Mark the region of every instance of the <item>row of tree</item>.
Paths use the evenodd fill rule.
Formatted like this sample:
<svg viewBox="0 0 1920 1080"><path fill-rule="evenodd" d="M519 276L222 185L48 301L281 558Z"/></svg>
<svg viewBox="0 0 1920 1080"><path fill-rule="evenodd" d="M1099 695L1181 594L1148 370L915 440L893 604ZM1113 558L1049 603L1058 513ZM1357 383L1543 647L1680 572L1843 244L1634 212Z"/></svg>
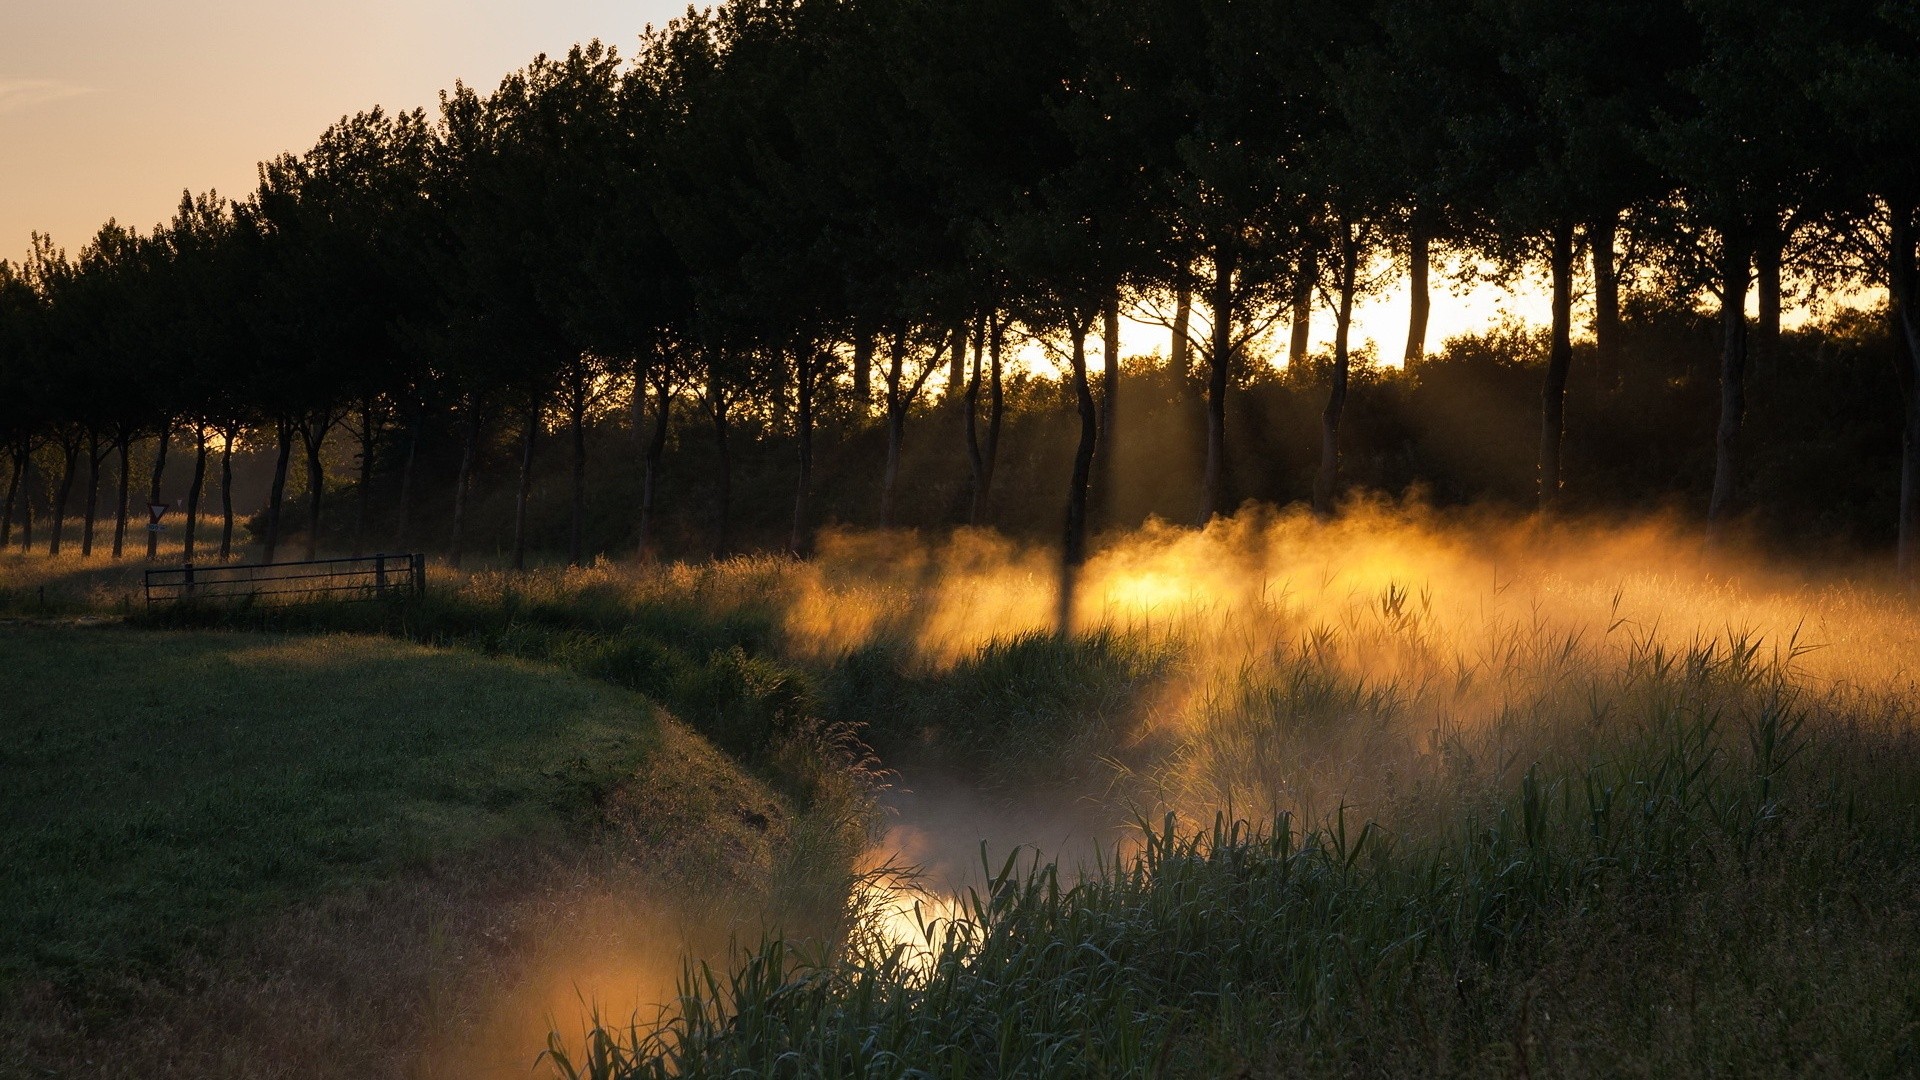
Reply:
<svg viewBox="0 0 1920 1080"><path fill-rule="evenodd" d="M902 448L915 409L939 391L957 408L976 521L991 507L1009 358L1039 348L1057 364L1079 431L1064 494L1066 566L1085 558L1090 506L1120 483L1123 316L1165 324L1175 385L1194 385L1206 467L1192 503L1198 521L1224 511L1227 399L1265 363L1272 330L1287 326L1286 362L1306 361L1311 321L1333 319L1314 506L1330 514L1339 496L1355 305L1370 292L1404 282L1413 296L1404 359L1423 361L1434 267L1467 266L1512 277L1544 271L1553 302L1540 417L1538 503L1549 510L1564 491L1563 432L1577 296L1591 298L1594 362L1605 379L1621 365L1621 305L1637 290L1718 308L1723 336L1710 520L1741 509L1748 358L1778 349L1782 309L1839 286L1883 288L1907 416L1898 551L1904 573L1920 571L1920 142L1920 4L1794 0L908 0L733 0L646 32L631 62L597 43L533 62L487 95L456 85L433 114L374 110L341 120L308 151L267 162L244 201L187 195L173 221L146 235L110 222L72 259L41 236L21 265L0 264L0 436L10 479L0 535L13 532L36 454L59 470L48 548L56 553L76 487L90 553L104 465L118 460L113 554L123 553L133 447L152 445L151 496L158 499L169 454L191 454L187 552L192 557L209 470L225 470L219 555L233 550L232 457L237 447L268 446L275 466L258 537L270 560L282 546L290 471L305 468L307 552L321 545L328 440L357 444L353 544L364 542L377 477L393 477L397 541L409 543L418 463L446 447L453 495L446 550L459 560L478 456L505 429L520 448L514 560L523 563L534 448L552 432L571 445L570 559L585 558L589 426L610 409L630 409L645 465L636 540L652 544L657 474L676 410L698 414L716 449L716 548L726 549L731 446L742 430L789 432L797 454L790 546L804 552L813 526L814 434L822 423L883 426L886 455L872 521L894 525Z"/></svg>

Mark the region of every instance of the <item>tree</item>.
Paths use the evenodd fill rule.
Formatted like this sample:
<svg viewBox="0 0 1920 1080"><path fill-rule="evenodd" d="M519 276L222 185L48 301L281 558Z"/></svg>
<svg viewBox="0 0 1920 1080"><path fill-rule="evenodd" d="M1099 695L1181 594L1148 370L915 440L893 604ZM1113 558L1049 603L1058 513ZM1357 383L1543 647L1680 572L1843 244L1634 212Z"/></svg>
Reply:
<svg viewBox="0 0 1920 1080"><path fill-rule="evenodd" d="M1744 451L1749 330L1745 309L1752 283L1755 249L1791 209L1816 201L1821 180L1806 143L1816 129L1812 103L1795 71L1796 39L1822 36L1817 6L1784 1L1749 6L1720 0L1697 0L1687 6L1699 45L1697 58L1676 73L1685 98L1666 114L1647 140L1653 159L1678 187L1658 216L1671 281L1700 283L1704 292L1717 299L1721 326L1720 407L1714 442L1715 466L1707 519L1717 527L1737 509Z"/></svg>
<svg viewBox="0 0 1920 1080"><path fill-rule="evenodd" d="M1330 58L1331 73L1339 90L1332 101L1344 128L1372 160L1368 170L1377 173L1385 204L1388 239L1396 259L1403 259L1409 292L1409 320L1402 361L1411 369L1426 356L1431 308L1431 279L1434 250L1466 241L1481 223L1484 207L1471 185L1473 170L1460 162L1458 120L1486 110L1497 83L1497 56L1489 44L1485 21L1470 9L1437 0L1385 0L1372 6L1370 25ZM1304 274L1296 310L1295 362L1305 358L1309 291L1318 284L1316 272Z"/></svg>
<svg viewBox="0 0 1920 1080"><path fill-rule="evenodd" d="M233 293L234 221L224 200L214 193L197 197L185 193L172 220L153 237L153 258L145 270L155 292L149 345L164 374L166 410L193 436L194 459L182 530L184 560L194 561L211 442L224 430L233 431L241 406L236 399L237 381L242 377L249 346L241 323L228 313L228 299ZM231 531L231 513L228 509L222 537ZM230 487L230 464L223 465L226 487Z"/></svg>
<svg viewBox="0 0 1920 1080"><path fill-rule="evenodd" d="M70 335L62 334L53 320L42 320L42 327L56 332L42 335L29 370L28 392L42 404L42 441L56 452L61 467L52 502L48 547L48 557L58 557L63 547L65 519L87 430L89 366L73 350ZM64 292L70 294L79 273L73 262L44 238L36 237L27 267L35 291L52 306Z"/></svg>
<svg viewBox="0 0 1920 1080"><path fill-rule="evenodd" d="M1197 345L1208 366L1204 475L1199 516L1202 523L1225 508L1226 401L1236 357L1283 314L1317 203L1299 184L1307 139L1324 125L1323 102L1312 93L1318 76L1313 57L1298 40L1290 4L1250 5L1211 0L1196 5L1134 0L1123 4L1085 4L1082 21L1094 59L1088 110L1079 117L1086 155L1142 162L1135 169L1150 192L1151 225L1129 228L1152 239L1124 256L1140 279L1164 291L1197 291L1207 309L1209 332Z"/></svg>
<svg viewBox="0 0 1920 1080"><path fill-rule="evenodd" d="M1334 350L1328 376L1328 397L1321 419L1320 457L1313 490L1313 507L1320 516L1332 515L1339 492L1340 438L1349 390L1351 325L1356 301L1378 283L1370 275L1375 256L1384 245L1395 207L1406 200L1393 172L1379 169L1367 114L1340 111L1337 100L1364 69L1351 59L1374 47L1380 32L1372 11L1362 6L1322 13L1309 53L1321 74L1311 111L1322 118L1304 142L1305 174L1317 194L1319 235L1306 241L1312 250L1332 256L1333 280L1330 301L1336 317ZM1324 288L1325 262L1318 267Z"/></svg>
<svg viewBox="0 0 1920 1080"><path fill-rule="evenodd" d="M1498 223L1503 256L1546 263L1551 289L1551 344L1542 395L1538 504L1545 511L1559 503L1564 483L1565 399L1573 355L1572 325L1578 249L1583 239L1592 252L1595 288L1595 332L1603 370L1616 363L1618 324L1617 223L1624 210L1658 200L1667 190L1645 150L1656 121L1681 106L1673 87L1676 72L1695 60L1696 28L1679 7L1650 0L1581 0L1573 4L1526 0L1484 6L1475 27L1497 48L1498 74L1490 76L1484 105L1468 114L1458 154L1467 189L1481 191Z"/></svg>
<svg viewBox="0 0 1920 1080"><path fill-rule="evenodd" d="M7 481L4 503L0 505L0 551L4 551L10 541L21 501L32 434L40 418L29 394L29 369L35 362L36 337L44 310L41 296L26 273L5 260L0 260L0 451L6 454Z"/></svg>
<svg viewBox="0 0 1920 1080"><path fill-rule="evenodd" d="M1800 34L1802 81L1837 135L1820 155L1842 171L1844 186L1858 197L1851 215L1856 234L1866 236L1867 278L1889 289L1888 322L1894 344L1895 370L1904 408L1897 530L1897 573L1911 587L1920 587L1920 152L1911 139L1914 123L1920 116L1920 6L1907 2L1878 5L1870 14L1821 35Z"/></svg>
<svg viewBox="0 0 1920 1080"><path fill-rule="evenodd" d="M990 519L992 491L1004 416L1004 386L1003 355L1007 328L998 311L983 315L976 323L973 341L973 357L966 401L967 436L971 482L969 524L982 526ZM983 436L979 423L979 402L984 375L988 397L986 429Z"/></svg>

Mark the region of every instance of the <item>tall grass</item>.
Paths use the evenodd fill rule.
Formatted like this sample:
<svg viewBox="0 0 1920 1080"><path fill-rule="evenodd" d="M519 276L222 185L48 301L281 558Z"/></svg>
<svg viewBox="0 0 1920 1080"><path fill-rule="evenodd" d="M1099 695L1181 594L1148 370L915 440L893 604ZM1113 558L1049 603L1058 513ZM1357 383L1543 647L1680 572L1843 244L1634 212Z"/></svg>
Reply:
<svg viewBox="0 0 1920 1080"><path fill-rule="evenodd" d="M829 657L828 701L872 715L876 737L901 748L934 746L1010 793L1065 777L1155 823L1089 867L1028 855L982 865L982 885L953 902L925 896L927 917L905 941L883 911L837 955L802 955L775 939L728 968L690 971L675 1011L657 1026L609 1025L549 1056L561 1076L1372 1075L1908 1075L1920 1057L1920 882L1908 855L1920 844L1912 606L1869 585L1792 578L1753 564L1718 574L1683 547L1609 535L1601 555L1545 543L1529 556L1465 550L1466 537L1378 524L1343 553L1339 531L1175 538L1113 552L1093 569L1098 620L1071 641L1032 633L1018 619L1019 589L1004 582L971 589L966 620L936 610L953 584L889 581L886 569L805 568L797 605L825 611L836 594L868 607L836 654L810 614L793 653ZM961 558L954 574L991 579L992 568Z"/></svg>
<svg viewBox="0 0 1920 1080"><path fill-rule="evenodd" d="M1632 645L1620 670L1583 669L1578 652L1549 651L1527 673L1538 691L1483 728L1437 732L1425 752L1392 740L1407 703L1328 675L1309 652L1288 671L1235 676L1236 699L1205 701L1206 721L1170 767L1178 781L1224 774L1275 805L1338 744L1373 761L1370 809L1333 799L1316 810L1278 810L1257 827L1223 813L1195 827L1169 812L1135 847L1078 870L1009 857L946 918L924 921L919 943L855 936L856 949L830 959L798 957L774 940L725 973L700 969L683 986L678 1012L657 1028L599 1029L582 1049L556 1045L550 1058L563 1076L1011 1076L1519 1071L1792 1074L1817 1063L1851 1075L1900 1075L1913 1067L1920 989L1904 967L1920 957L1911 853L1920 837L1911 730L1875 723L1858 697L1811 695L1792 679L1790 650L1776 658L1740 642L1704 642L1679 653ZM1612 691L1604 700L1546 677L1563 665ZM1819 1018L1811 1029L1780 1036L1767 1011ZM1779 936L1848 956L1832 963L1779 948ZM1661 1014L1686 1023L1657 1047L1642 1040ZM1692 970L1687 988L1666 976Z"/></svg>

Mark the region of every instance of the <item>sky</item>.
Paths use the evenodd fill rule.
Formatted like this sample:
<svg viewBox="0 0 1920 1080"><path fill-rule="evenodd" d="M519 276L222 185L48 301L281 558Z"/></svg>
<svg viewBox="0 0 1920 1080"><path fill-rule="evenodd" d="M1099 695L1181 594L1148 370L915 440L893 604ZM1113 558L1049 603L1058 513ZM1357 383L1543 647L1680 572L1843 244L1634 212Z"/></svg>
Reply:
<svg viewBox="0 0 1920 1080"><path fill-rule="evenodd" d="M647 23L662 23L685 10L682 0L341 0L325 4L272 0L0 0L0 258L19 258L36 229L76 253L107 218L145 230L169 217L185 189L243 197L254 187L256 163L281 153L306 149L324 128L344 115L377 105L398 109L435 105L437 93L460 79L487 89L535 56L597 37L628 52ZM1486 286L1458 296L1436 281L1430 341L1486 326L1504 309L1537 321L1544 310L1536 294L1511 297ZM1404 289L1392 289L1357 309L1355 345L1374 339L1381 359L1397 360L1404 342L1408 303ZM1126 352L1164 351L1164 330L1137 324L1126 329ZM1316 317L1316 348L1330 341L1331 317Z"/></svg>
<svg viewBox="0 0 1920 1080"><path fill-rule="evenodd" d="M541 52L555 53L596 36L628 52L648 22L663 23L686 8L675 0L338 0L328 3L270 0L0 0L0 258L19 258L35 230L48 233L73 252L109 217L144 229L169 217L186 188L243 197L254 185L256 163L286 151L304 150L334 120L377 104L392 108L433 107L438 91L459 79L488 88Z"/></svg>

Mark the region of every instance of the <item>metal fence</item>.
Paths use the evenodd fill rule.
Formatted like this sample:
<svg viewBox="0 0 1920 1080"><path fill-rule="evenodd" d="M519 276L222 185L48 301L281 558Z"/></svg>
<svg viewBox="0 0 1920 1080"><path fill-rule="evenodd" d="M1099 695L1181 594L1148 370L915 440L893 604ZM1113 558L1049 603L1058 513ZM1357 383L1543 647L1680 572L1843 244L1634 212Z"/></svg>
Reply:
<svg viewBox="0 0 1920 1080"><path fill-rule="evenodd" d="M424 593L425 584L425 556L418 554L379 554L374 556L264 564L194 566L147 570L143 579L147 605L202 600L250 600L272 596L290 599L352 601Z"/></svg>

